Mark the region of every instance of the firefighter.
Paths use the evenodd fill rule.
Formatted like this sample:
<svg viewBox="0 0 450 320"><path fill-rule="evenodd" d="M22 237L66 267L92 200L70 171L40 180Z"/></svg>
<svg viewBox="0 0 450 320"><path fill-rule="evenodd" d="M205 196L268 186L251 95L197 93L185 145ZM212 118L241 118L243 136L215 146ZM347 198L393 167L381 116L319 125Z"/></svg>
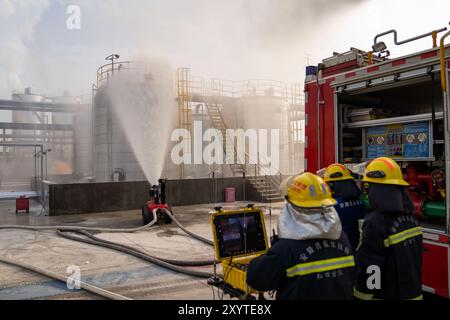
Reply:
<svg viewBox="0 0 450 320"><path fill-rule="evenodd" d="M422 299L421 286L422 242L422 234L418 223L413 214L414 206L407 192L408 183L404 179L399 165L390 158L380 157L369 163L365 170L363 181L368 184L368 199L373 210L366 216L363 226L362 242L356 253L356 260L357 268L354 294L356 298L365 300L374 299Z"/></svg>
<svg viewBox="0 0 450 320"><path fill-rule="evenodd" d="M307 300L330 299L352 299L353 280L355 262L349 241L342 231L340 220L334 206L336 202L332 197L329 189L323 179L311 173L304 173L295 177L288 187L285 205L278 220L278 235L267 253L251 261L247 270L247 284L254 289L261 291L276 291L276 298L280 300L301 299Z"/></svg>
<svg viewBox="0 0 450 320"><path fill-rule="evenodd" d="M327 167L323 178L330 188L333 196L337 202L335 208L338 213L343 229L348 238L354 251L359 243L360 234L359 233L359 220L365 218L365 208L364 204L360 198L361 192L349 170L343 165L336 163Z"/></svg>

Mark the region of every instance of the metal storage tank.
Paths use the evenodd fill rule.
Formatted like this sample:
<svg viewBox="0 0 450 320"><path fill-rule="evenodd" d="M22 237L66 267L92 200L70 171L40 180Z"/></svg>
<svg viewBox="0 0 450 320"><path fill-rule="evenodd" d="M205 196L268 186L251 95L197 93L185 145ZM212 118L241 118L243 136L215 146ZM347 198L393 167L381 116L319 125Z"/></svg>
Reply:
<svg viewBox="0 0 450 320"><path fill-rule="evenodd" d="M126 135L118 118L113 108L113 104L109 95L109 83L106 83L98 89L95 96L94 109L94 145L95 179L97 182L118 181L142 181L146 180L144 173L127 139Z"/></svg>
<svg viewBox="0 0 450 320"><path fill-rule="evenodd" d="M122 181L136 179L136 171L138 171L137 180L145 180L143 173L129 145L121 126L112 109L112 103L109 98L107 91L107 85L98 89L95 98L94 143L95 173L95 178L97 182L104 182L117 180ZM135 170L137 165L140 170Z"/></svg>
<svg viewBox="0 0 450 320"><path fill-rule="evenodd" d="M46 119L46 115L42 112L28 111L12 111L12 123L45 123ZM23 93L12 93L12 101L35 102L43 102L48 100L45 96L37 94L33 94L30 87L26 87ZM29 135L31 131L23 130L15 130L14 133L19 136L20 136L19 140L26 140L27 134ZM39 134L39 131L35 131L34 134Z"/></svg>
<svg viewBox="0 0 450 320"><path fill-rule="evenodd" d="M53 113L52 114L52 123L55 124L73 124L73 113L55 112ZM62 104L66 104L70 105L79 104L79 98L71 96L70 96L68 92L66 91L63 96L56 97L52 97L51 100L54 103Z"/></svg>
<svg viewBox="0 0 450 320"><path fill-rule="evenodd" d="M41 102L47 100L47 99L45 96L37 94L33 94L30 87L28 87L24 89L24 93L13 93L12 96L12 100L18 101L33 102Z"/></svg>
<svg viewBox="0 0 450 320"><path fill-rule="evenodd" d="M94 104L94 135L95 175L96 181L149 181L155 185L163 173L164 161L170 135L170 129L173 127L176 115L176 105L173 87L173 71L168 64L161 61L145 60L147 61L114 62L100 67L97 72L97 83Z"/></svg>
<svg viewBox="0 0 450 320"><path fill-rule="evenodd" d="M35 173L35 159L33 156L34 149L27 147L1 147L2 152L0 162L0 167L2 167L0 179L0 189L7 191L19 191L31 190L33 181L32 177ZM38 143L40 130L25 130L15 129L13 130L5 130L4 133L8 136L7 140L19 143ZM41 123L43 113L30 111L19 111L13 110L11 113L11 123L27 123L32 124ZM32 93L30 88L25 88L24 93L12 93L12 101L37 102L42 102L46 100L44 96Z"/></svg>

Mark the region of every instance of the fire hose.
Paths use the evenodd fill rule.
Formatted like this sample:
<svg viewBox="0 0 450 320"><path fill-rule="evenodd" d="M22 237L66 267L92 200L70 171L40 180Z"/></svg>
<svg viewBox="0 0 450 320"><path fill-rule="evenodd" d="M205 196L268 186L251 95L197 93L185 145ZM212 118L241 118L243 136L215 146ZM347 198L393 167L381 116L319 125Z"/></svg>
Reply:
<svg viewBox="0 0 450 320"><path fill-rule="evenodd" d="M70 231L74 231L83 230L100 232L117 233L131 233L140 231L145 230L150 227L156 223L155 217L151 222L143 226L135 228L110 228L96 227L74 226L60 226L54 225L44 226L10 225L0 225L0 230L5 229L16 229L36 231L44 231L48 230L49 231L62 229Z"/></svg>
<svg viewBox="0 0 450 320"><path fill-rule="evenodd" d="M214 244L211 240L207 239L196 234L190 231L183 226L172 214L169 210L163 209L161 210L164 210L167 215L174 221L177 226L187 234L198 240L203 242L209 245L213 246Z"/></svg>
<svg viewBox="0 0 450 320"><path fill-rule="evenodd" d="M76 231L68 231L61 229L62 230L57 230L57 234L61 237L77 241L83 241L83 238L76 236L69 235L70 232L81 234L91 239L96 242L100 242L109 245L113 249L120 251L119 248L121 248L139 253L140 254L146 255L158 260L174 265L181 266L203 266L210 265L214 264L215 260L195 260L191 261L177 260L162 258L150 255L143 251L139 250L127 245L117 243L99 238L92 234L84 230ZM86 243L91 243L90 241Z"/></svg>
<svg viewBox="0 0 450 320"><path fill-rule="evenodd" d="M95 241L99 241L115 245L122 246L122 248L132 249L134 248L100 239L86 232L91 231L115 233L121 232L124 233L131 233L147 229L154 225L157 221L156 209L152 211L153 217L152 221L144 226L136 228L120 229L76 226L33 226L11 225L6 225L0 226L0 229L19 229L37 231L51 230L62 231L57 233L62 236L62 232L70 232L68 231L79 232L90 237ZM209 265L214 264L215 260L199 261L185 261L164 259L151 256L152 258L161 260L167 263L183 266L192 266ZM175 222L175 224L187 234L198 240L203 242L209 245L213 245L213 242L192 232L187 229L173 216L169 210L162 208L163 211ZM69 239L69 236L65 237Z"/></svg>
<svg viewBox="0 0 450 320"><path fill-rule="evenodd" d="M5 229L17 229L37 231L53 230L76 231L82 230L89 231L101 232L116 233L131 233L140 231L145 230L149 228L154 225L157 221L156 210L152 212L153 216L153 220L149 223L143 226L135 228L109 228L95 227L73 226L36 226L14 225L1 225L0 230ZM162 208L163 211L174 221L177 226L187 234L200 241L212 246L213 242L188 230L175 218L169 210Z"/></svg>
<svg viewBox="0 0 450 320"><path fill-rule="evenodd" d="M112 242L98 238L88 232L89 231L116 233L131 233L144 230L154 225L157 221L157 217L156 210L152 211L153 217L152 221L144 226L136 228L121 229L77 226L34 226L8 225L0 226L0 230L5 229L17 229L37 231L55 230L59 236L76 241L104 247L129 254L170 270L192 276L204 278L209 278L214 275L211 273L185 269L180 266L201 266L214 264L215 260L199 261L187 261L166 259L153 256L135 249L129 246ZM19 262L0 257L0 261L9 264L18 266L44 275L62 281L66 281L67 279L50 271L40 269L36 267ZM81 288L109 299L129 299L124 297L86 283L81 283ZM161 209L172 219L179 228L189 235L209 245L213 245L212 241L202 237L188 230L171 214L169 210ZM81 234L90 238L90 239L80 237L67 234L69 232L75 232Z"/></svg>
<svg viewBox="0 0 450 320"><path fill-rule="evenodd" d="M170 270L192 276L204 278L210 278L214 274L200 271L192 270L180 267L182 265L186 266L187 265L193 266L194 265L206 265L205 261L199 261L200 264L196 264L196 261L176 261L165 259L158 258L135 249L128 246L119 244L112 242L100 239L92 235L82 231L77 232L89 237L90 239L80 237L67 234L67 232L58 230L57 234L62 237L76 241L82 242L90 244L104 247L129 254L139 258ZM213 264L215 261L208 261L208 264Z"/></svg>
<svg viewBox="0 0 450 320"><path fill-rule="evenodd" d="M201 266L214 264L216 260L198 261L187 261L166 259L153 256L129 246L98 238L85 230L81 228L82 229L75 230L62 227L57 230L57 234L62 237L68 239L108 248L129 254L160 266L170 270L196 277L209 278L214 275L212 273L190 270L180 267L181 266ZM196 234L191 232L187 229L173 216L169 210L163 208L162 210L174 221L177 226L189 235L207 244L214 245L211 241ZM157 218L156 213L157 210L153 210L153 220L146 226L150 226L156 223ZM80 236L69 235L68 232L75 232L84 235L90 239L79 237Z"/></svg>
<svg viewBox="0 0 450 320"><path fill-rule="evenodd" d="M36 267L22 262L14 260L4 257L0 257L0 262L11 265L20 267L28 270L45 276L54 279L67 283L68 278L57 273L47 270ZM90 292L108 299L117 300L132 300L132 299L92 285L81 281L79 286L86 291Z"/></svg>

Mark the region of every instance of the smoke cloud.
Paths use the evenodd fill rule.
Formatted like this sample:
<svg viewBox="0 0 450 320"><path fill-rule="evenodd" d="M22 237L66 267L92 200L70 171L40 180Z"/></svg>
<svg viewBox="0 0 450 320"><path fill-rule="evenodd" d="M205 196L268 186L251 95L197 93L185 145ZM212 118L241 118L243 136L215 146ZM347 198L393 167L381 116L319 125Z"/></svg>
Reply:
<svg viewBox="0 0 450 320"><path fill-rule="evenodd" d="M0 78L0 96L9 96L12 89L22 89L25 85L23 78L27 71L30 67L33 54L30 47L34 39L34 35L35 28L40 21L42 15L49 6L49 1L45 0L0 0L0 42L1 46L0 55L0 74L3 74Z"/></svg>
<svg viewBox="0 0 450 320"><path fill-rule="evenodd" d="M0 42L2 46L0 57L0 97L8 97L13 89L22 90L24 86L33 86L38 91L59 95L66 90L73 94L89 94L91 84L95 82L95 71L107 55L117 52L124 59L133 59L142 54L154 56L170 61L173 67L191 67L194 74L205 76L239 80L251 78L265 78L290 82L302 82L306 63L317 63L334 51L341 52L347 50L352 46L368 50L371 45L371 40L376 33L395 28L405 37L419 34L447 24L450 5L439 0L429 0L426 6L419 0L411 0L405 7L402 0L249 0L218 1L202 0L130 0L126 3L122 0L14 0L0 0ZM67 5L79 5L82 16L80 30L71 31L66 29ZM411 20L420 13L421 24L412 24ZM393 53L407 53L405 46L394 49Z"/></svg>
<svg viewBox="0 0 450 320"><path fill-rule="evenodd" d="M223 1L193 0L188 1L174 0L130 0L125 3L120 0L99 1L83 0L60 0L51 2L47 0L0 0L0 40L2 47L0 54L0 72L5 75L0 80L0 96L9 97L11 90L22 90L24 86L32 85L48 93L58 95L67 89L72 93L81 94L89 93L90 84L94 82L95 69L106 55L116 52L129 59L141 54L156 56L170 61L174 67L190 67L207 76L241 79L256 77L277 78L281 80L291 80L296 77L285 76L288 62L295 68L305 58L296 55L297 65L292 64L292 56L298 53L295 45L311 37L314 29L309 26L325 20L331 14L336 15L369 0L282 0L245 0ZM67 5L79 5L82 16L82 28L78 31L70 31L66 29Z"/></svg>

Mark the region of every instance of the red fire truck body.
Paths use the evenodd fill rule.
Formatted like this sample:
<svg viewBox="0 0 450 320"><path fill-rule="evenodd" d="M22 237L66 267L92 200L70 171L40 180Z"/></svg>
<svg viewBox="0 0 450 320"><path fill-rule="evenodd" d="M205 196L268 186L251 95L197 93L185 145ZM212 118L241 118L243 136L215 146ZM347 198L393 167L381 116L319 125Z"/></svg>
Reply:
<svg viewBox="0 0 450 320"><path fill-rule="evenodd" d="M321 63L312 74L307 72L307 78L305 82L305 170L315 173L336 162L343 163L357 171L364 167L364 163L380 156L393 157L401 166L406 179L411 185L409 189L419 219L422 225L424 241L423 248L423 290L449 299L450 276L449 217L448 172L449 164L448 85L444 90L441 80L441 51L444 57L446 82L450 65L450 46L438 48L436 42L432 49L393 59L381 55L375 59L371 53L352 48L349 52L334 55Z"/></svg>

